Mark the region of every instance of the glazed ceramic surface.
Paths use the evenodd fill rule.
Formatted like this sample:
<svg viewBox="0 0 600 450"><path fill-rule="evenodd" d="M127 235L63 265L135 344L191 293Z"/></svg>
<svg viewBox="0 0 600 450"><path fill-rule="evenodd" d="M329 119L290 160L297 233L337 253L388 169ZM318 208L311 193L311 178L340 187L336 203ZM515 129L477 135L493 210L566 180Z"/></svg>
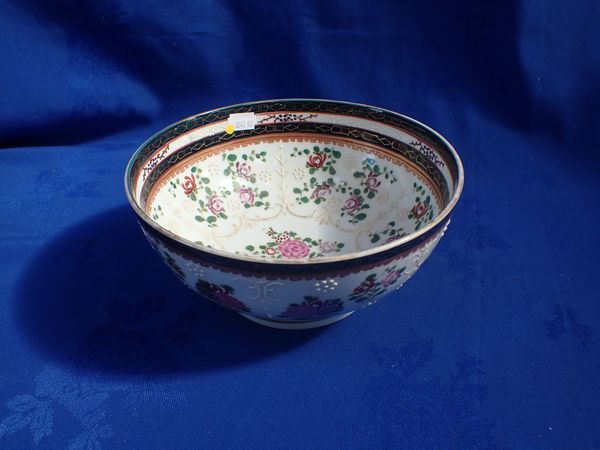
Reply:
<svg viewBox="0 0 600 450"><path fill-rule="evenodd" d="M372 304L411 277L441 239L462 188L462 166L453 148L432 130L404 116L367 106L319 100L279 100L238 105L204 113L172 125L146 142L131 159L126 174L126 190L148 240L171 269L185 284L205 297L261 323L284 328L305 328L331 323L364 306Z"/></svg>

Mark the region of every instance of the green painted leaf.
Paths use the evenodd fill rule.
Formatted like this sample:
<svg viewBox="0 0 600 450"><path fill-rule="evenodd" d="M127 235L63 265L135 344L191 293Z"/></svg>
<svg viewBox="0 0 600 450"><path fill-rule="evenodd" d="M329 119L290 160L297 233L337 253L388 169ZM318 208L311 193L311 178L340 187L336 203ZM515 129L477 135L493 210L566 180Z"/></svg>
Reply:
<svg viewBox="0 0 600 450"><path fill-rule="evenodd" d="M249 157L245 154L243 154L242 157L242 159L247 160L248 158Z"/></svg>
<svg viewBox="0 0 600 450"><path fill-rule="evenodd" d="M268 191L261 191L259 195L260 198L264 198L268 196Z"/></svg>
<svg viewBox="0 0 600 450"><path fill-rule="evenodd" d="M195 219L200 222L203 222L204 220L205 219L200 216L198 214L196 217L195 215Z"/></svg>
<svg viewBox="0 0 600 450"><path fill-rule="evenodd" d="M224 169L223 173L225 176L229 176L231 173L230 169L229 168L225 168L227 169Z"/></svg>
<svg viewBox="0 0 600 450"><path fill-rule="evenodd" d="M197 199L196 195L195 193L191 193L189 196L189 197L192 201L196 201Z"/></svg>
<svg viewBox="0 0 600 450"><path fill-rule="evenodd" d="M309 154L311 152L307 149L305 149L302 151L306 154Z"/></svg>
<svg viewBox="0 0 600 450"><path fill-rule="evenodd" d="M375 196L375 192L371 191L370 190L367 194L367 196L369 199L373 199Z"/></svg>
<svg viewBox="0 0 600 450"><path fill-rule="evenodd" d="M264 204L264 203L260 201L256 201L254 204L254 206L259 207L263 206Z"/></svg>
<svg viewBox="0 0 600 450"><path fill-rule="evenodd" d="M228 160L233 162L234 161L237 159L237 155L235 154L229 154L227 157Z"/></svg>
<svg viewBox="0 0 600 450"><path fill-rule="evenodd" d="M301 200L303 203L307 203L309 202L309 198L305 196L301 198Z"/></svg>
<svg viewBox="0 0 600 450"><path fill-rule="evenodd" d="M336 173L336 171L333 166L330 166L329 169L329 174L331 175L335 175Z"/></svg>
<svg viewBox="0 0 600 450"><path fill-rule="evenodd" d="M210 179L205 177L204 177L202 178L201 179L202 183L206 184L210 183Z"/></svg>
<svg viewBox="0 0 600 450"><path fill-rule="evenodd" d="M293 189L293 192L297 194L301 194L302 190L301 189L296 187L296 188Z"/></svg>
<svg viewBox="0 0 600 450"><path fill-rule="evenodd" d="M374 234L371 239L371 242L374 243L378 242L380 240L380 236L378 234Z"/></svg>
<svg viewBox="0 0 600 450"><path fill-rule="evenodd" d="M244 208L249 208L252 206L248 203L244 203Z"/></svg>
<svg viewBox="0 0 600 450"><path fill-rule="evenodd" d="M356 188L355 188L353 192L355 195L359 196L361 193L360 189Z"/></svg>
<svg viewBox="0 0 600 450"><path fill-rule="evenodd" d="M191 172L193 173L196 172L197 168L195 166L191 168Z"/></svg>
<svg viewBox="0 0 600 450"><path fill-rule="evenodd" d="M333 156L337 159L339 159L341 156L341 152L337 150L333 150Z"/></svg>
<svg viewBox="0 0 600 450"><path fill-rule="evenodd" d="M226 219L229 217L223 212L222 211L219 215L221 218Z"/></svg>
<svg viewBox="0 0 600 450"><path fill-rule="evenodd" d="M251 252L255 250L255 247L251 245L248 245L244 248L247 248L245 249Z"/></svg>
<svg viewBox="0 0 600 450"><path fill-rule="evenodd" d="M212 223L216 222L217 218L216 217L211 215L206 218L206 220L208 223Z"/></svg>
<svg viewBox="0 0 600 450"><path fill-rule="evenodd" d="M359 221L363 220L368 216L364 213L358 213L360 214L356 215L356 219Z"/></svg>

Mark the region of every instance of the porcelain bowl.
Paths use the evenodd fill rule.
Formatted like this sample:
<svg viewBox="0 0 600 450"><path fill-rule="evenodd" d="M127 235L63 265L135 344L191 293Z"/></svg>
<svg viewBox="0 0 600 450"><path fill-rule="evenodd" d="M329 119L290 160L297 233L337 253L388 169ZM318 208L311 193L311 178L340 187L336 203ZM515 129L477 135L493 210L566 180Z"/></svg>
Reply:
<svg viewBox="0 0 600 450"><path fill-rule="evenodd" d="M125 170L125 190L149 243L182 282L200 295L263 325L291 329L310 328L329 324L373 303L402 286L428 257L444 233L463 187L463 169L457 153L445 139L428 127L406 116L371 106L329 100L289 99L247 103L216 109L180 121L155 134L136 151Z"/></svg>

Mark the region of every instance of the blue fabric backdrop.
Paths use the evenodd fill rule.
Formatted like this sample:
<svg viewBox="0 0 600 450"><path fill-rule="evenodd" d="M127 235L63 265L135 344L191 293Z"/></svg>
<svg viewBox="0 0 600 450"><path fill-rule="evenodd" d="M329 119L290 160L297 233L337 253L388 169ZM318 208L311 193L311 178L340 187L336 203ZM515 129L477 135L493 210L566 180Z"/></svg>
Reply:
<svg viewBox="0 0 600 450"><path fill-rule="evenodd" d="M87 449L311 448L489 448L600 449L600 339L599 264L600 44L600 2L337 1L166 1L100 0L89 2L23 0L0 3L0 390L0 448ZM331 327L311 332L281 332L262 328L202 300L173 278L147 245L126 202L121 182L125 164L137 146L156 130L181 117L230 103L277 97L317 97L363 102L400 111L430 124L450 139L464 158L467 186L448 233L418 274L394 296Z"/></svg>

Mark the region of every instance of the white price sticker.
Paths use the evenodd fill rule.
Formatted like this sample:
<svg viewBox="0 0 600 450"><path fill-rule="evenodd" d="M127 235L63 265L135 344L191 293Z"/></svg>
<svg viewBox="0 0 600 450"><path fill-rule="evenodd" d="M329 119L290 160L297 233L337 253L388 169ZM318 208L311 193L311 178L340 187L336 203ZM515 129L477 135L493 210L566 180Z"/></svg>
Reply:
<svg viewBox="0 0 600 450"><path fill-rule="evenodd" d="M249 130L254 129L257 121L255 114L253 113L241 113L233 114L229 115L227 123L227 129L232 131Z"/></svg>

